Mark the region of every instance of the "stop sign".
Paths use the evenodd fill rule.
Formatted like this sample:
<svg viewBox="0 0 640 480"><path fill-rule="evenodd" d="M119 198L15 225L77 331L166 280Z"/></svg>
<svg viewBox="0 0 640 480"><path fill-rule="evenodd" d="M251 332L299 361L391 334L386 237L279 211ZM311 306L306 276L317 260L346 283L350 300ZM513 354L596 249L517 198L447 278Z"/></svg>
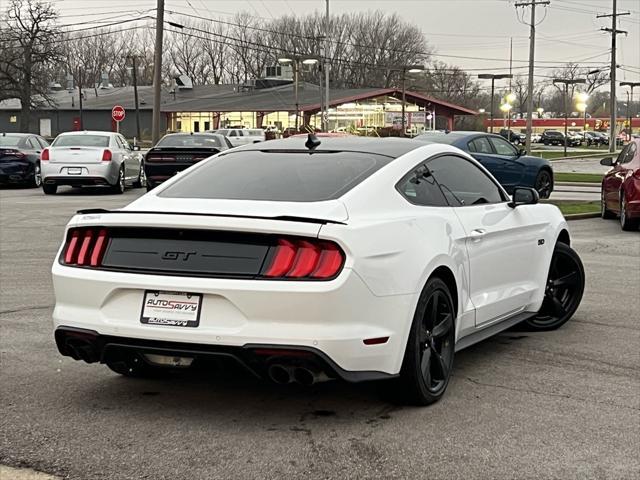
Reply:
<svg viewBox="0 0 640 480"><path fill-rule="evenodd" d="M121 105L117 105L112 108L112 119L117 122L121 122L125 118L126 112L125 114L125 110Z"/></svg>

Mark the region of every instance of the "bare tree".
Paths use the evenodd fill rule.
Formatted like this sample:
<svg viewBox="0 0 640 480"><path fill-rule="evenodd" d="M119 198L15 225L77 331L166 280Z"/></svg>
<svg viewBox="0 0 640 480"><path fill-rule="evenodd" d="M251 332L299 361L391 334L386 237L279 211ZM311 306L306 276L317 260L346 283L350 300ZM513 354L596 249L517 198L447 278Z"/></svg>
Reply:
<svg viewBox="0 0 640 480"><path fill-rule="evenodd" d="M30 125L31 109L51 100L49 94L50 69L59 59L59 40L60 32L55 23L58 15L51 5L37 0L11 0L8 9L0 21L0 44L4 50L0 58L0 98L19 98L21 102L20 131L29 132Z"/></svg>

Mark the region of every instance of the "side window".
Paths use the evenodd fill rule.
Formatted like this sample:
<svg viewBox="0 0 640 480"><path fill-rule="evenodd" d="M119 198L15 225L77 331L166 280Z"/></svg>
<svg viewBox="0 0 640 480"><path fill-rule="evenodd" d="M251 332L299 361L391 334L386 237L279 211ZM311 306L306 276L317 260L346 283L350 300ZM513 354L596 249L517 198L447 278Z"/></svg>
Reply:
<svg viewBox="0 0 640 480"><path fill-rule="evenodd" d="M30 137L27 140L27 145L29 149L36 150L40 148L34 138Z"/></svg>
<svg viewBox="0 0 640 480"><path fill-rule="evenodd" d="M466 159L452 155L441 155L428 161L427 166L442 190L450 206L465 206L483 204L500 203L505 201L500 189L494 181L473 163Z"/></svg>
<svg viewBox="0 0 640 480"><path fill-rule="evenodd" d="M467 144L469 152L476 153L477 151L474 141L471 141Z"/></svg>
<svg viewBox="0 0 640 480"><path fill-rule="evenodd" d="M510 143L503 139L495 137L492 137L489 139L495 150L498 155L510 156L512 157L517 155L517 151Z"/></svg>
<svg viewBox="0 0 640 480"><path fill-rule="evenodd" d="M228 135L228 136L232 137L236 137L237 135L237 134L236 130L231 130Z"/></svg>
<svg viewBox="0 0 640 480"><path fill-rule="evenodd" d="M621 164L625 164L631 162L633 159L635 155L637 149L636 142L632 142L627 145L627 147L621 153L619 157L619 160Z"/></svg>
<svg viewBox="0 0 640 480"><path fill-rule="evenodd" d="M447 201L432 175L424 165L420 165L410 172L396 185L396 189L401 193L403 197L413 204L423 206L448 206Z"/></svg>
<svg viewBox="0 0 640 480"><path fill-rule="evenodd" d="M473 145L474 150L469 150L474 152L486 154L492 154L493 152L488 140L486 137L480 137L475 139L470 142L470 146Z"/></svg>
<svg viewBox="0 0 640 480"><path fill-rule="evenodd" d="M631 143L627 145L626 145L619 154L615 162L616 164L620 164L625 163L624 160L626 156L627 152L630 147Z"/></svg>
<svg viewBox="0 0 640 480"><path fill-rule="evenodd" d="M128 141L122 136L119 136L119 138L125 150L129 150L130 149Z"/></svg>
<svg viewBox="0 0 640 480"><path fill-rule="evenodd" d="M40 143L42 148L47 148L49 145L47 141L40 137L37 137L38 142Z"/></svg>

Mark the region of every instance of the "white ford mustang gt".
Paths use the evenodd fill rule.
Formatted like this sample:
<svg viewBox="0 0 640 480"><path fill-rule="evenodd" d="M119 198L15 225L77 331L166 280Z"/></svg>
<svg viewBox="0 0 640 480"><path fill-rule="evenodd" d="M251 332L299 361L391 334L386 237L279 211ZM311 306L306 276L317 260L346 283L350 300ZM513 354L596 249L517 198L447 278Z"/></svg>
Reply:
<svg viewBox="0 0 640 480"><path fill-rule="evenodd" d="M332 377L352 381L394 379L407 402L427 405L441 398L448 384L455 352L519 323L533 330L553 330L567 321L578 308L585 283L581 260L571 248L567 224L556 206L539 203L535 190L516 187L512 199L477 161L454 147L405 139L317 138L311 136L251 145L222 153L189 168L121 210L81 210L67 225L64 240L52 269L56 300L53 316L58 350L64 355L90 362L101 362L122 375L142 376L222 358L237 362L255 374L282 383L296 382L307 384Z"/></svg>

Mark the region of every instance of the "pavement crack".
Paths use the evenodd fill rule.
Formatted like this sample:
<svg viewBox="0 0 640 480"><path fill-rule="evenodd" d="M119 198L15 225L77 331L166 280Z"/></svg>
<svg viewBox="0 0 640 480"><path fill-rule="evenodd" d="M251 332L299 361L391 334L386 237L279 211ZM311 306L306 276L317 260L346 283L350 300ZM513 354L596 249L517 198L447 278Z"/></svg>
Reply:
<svg viewBox="0 0 640 480"><path fill-rule="evenodd" d="M479 386L503 389L523 393L529 393L537 395L575 400L587 403L597 404L620 408L635 411L640 411L640 408L609 402L603 402L581 397L575 396L570 394L547 392L526 388L518 388L505 385L486 383L469 377L465 379L474 384Z"/></svg>
<svg viewBox="0 0 640 480"><path fill-rule="evenodd" d="M1 315L20 312L24 311L37 310L41 310L51 308L55 305L51 304L50 305L36 306L26 307L14 309L6 310L2 310L0 311L0 315Z"/></svg>
<svg viewBox="0 0 640 480"><path fill-rule="evenodd" d="M612 328L617 328L630 330L635 331L640 331L640 328L632 327L634 326L618 325L614 325L605 323L586 320L573 319L572 322L576 323L580 323L600 326Z"/></svg>

